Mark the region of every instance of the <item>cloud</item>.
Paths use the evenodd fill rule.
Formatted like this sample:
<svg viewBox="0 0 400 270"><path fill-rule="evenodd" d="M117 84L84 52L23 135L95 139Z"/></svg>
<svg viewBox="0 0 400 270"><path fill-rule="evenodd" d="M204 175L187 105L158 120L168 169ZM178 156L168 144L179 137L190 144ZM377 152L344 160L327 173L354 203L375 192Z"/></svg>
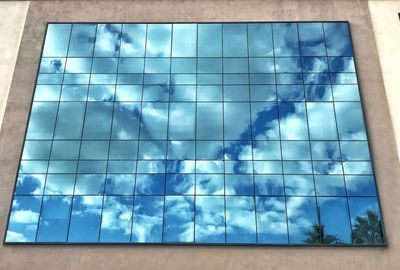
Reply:
<svg viewBox="0 0 400 270"><path fill-rule="evenodd" d="M6 241L9 242L26 242L29 240L21 233L20 233L8 230L7 233Z"/></svg>
<svg viewBox="0 0 400 270"><path fill-rule="evenodd" d="M11 214L10 220L12 223L29 224L37 223L39 217L39 213L31 210L13 210Z"/></svg>

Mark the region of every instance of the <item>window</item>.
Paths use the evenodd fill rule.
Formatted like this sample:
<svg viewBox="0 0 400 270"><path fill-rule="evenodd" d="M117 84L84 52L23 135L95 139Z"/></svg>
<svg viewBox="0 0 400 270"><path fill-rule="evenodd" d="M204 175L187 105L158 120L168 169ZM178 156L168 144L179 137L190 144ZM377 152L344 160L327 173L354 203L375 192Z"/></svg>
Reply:
<svg viewBox="0 0 400 270"><path fill-rule="evenodd" d="M376 188L361 105L348 22L290 22L284 23L229 23L125 24L48 24L26 136L15 187L5 243L148 243L286 245L384 245L385 241Z"/></svg>

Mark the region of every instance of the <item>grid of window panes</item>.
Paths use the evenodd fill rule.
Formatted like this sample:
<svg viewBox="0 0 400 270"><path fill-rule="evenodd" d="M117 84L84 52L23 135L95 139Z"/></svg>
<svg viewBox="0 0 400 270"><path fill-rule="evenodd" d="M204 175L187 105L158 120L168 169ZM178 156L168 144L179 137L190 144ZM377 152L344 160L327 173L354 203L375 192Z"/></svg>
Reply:
<svg viewBox="0 0 400 270"><path fill-rule="evenodd" d="M377 245L385 243L358 88L348 24L344 22L305 23L103 24L48 24L30 117L9 220L6 242L85 243L180 243L219 244L350 244Z"/></svg>

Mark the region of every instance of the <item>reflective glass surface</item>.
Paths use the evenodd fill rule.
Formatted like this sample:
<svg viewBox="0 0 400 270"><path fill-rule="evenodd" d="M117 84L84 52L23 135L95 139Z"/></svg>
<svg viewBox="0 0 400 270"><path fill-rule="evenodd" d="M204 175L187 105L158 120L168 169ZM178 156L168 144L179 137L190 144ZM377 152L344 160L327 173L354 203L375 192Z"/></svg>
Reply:
<svg viewBox="0 0 400 270"><path fill-rule="evenodd" d="M136 243L259 245L383 245L385 241L375 181L360 98L348 23L342 22L285 23L74 24L48 24L32 106L12 203L5 243Z"/></svg>

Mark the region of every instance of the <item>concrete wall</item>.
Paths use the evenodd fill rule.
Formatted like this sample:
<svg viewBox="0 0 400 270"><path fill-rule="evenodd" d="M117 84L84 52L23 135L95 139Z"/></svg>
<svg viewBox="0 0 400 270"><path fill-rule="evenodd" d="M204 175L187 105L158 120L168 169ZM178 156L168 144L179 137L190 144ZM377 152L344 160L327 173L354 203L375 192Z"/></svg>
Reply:
<svg viewBox="0 0 400 270"><path fill-rule="evenodd" d="M400 173L393 132L368 6L368 1L364 0L229 0L202 0L184 1L180 0L148 1L86 1L34 1L30 4L13 79L2 130L0 134L0 178L2 182L0 186L0 233L4 232L7 220L7 216L26 125L46 22L51 21L69 22L78 21L119 21L123 22L162 21L262 21L301 20L350 20L365 113L381 200L383 216L389 244L388 248L282 247L215 247L193 246L6 246L0 246L0 269L7 269L188 269L319 269L400 269L400 263L400 194Z"/></svg>
<svg viewBox="0 0 400 270"><path fill-rule="evenodd" d="M373 27L384 81L390 112L396 140L398 156L400 157L400 109L399 105L400 99L400 69L399 65L400 61L400 21L398 15L400 11L400 1L372 0L374 1L369 1L369 6L371 17Z"/></svg>
<svg viewBox="0 0 400 270"><path fill-rule="evenodd" d="M0 118L0 129L1 131L1 126L8 96L17 56L25 21L26 16L29 4L29 2L25 1L18 2L12 1L7 1L3 2L0 2L0 55Z"/></svg>

